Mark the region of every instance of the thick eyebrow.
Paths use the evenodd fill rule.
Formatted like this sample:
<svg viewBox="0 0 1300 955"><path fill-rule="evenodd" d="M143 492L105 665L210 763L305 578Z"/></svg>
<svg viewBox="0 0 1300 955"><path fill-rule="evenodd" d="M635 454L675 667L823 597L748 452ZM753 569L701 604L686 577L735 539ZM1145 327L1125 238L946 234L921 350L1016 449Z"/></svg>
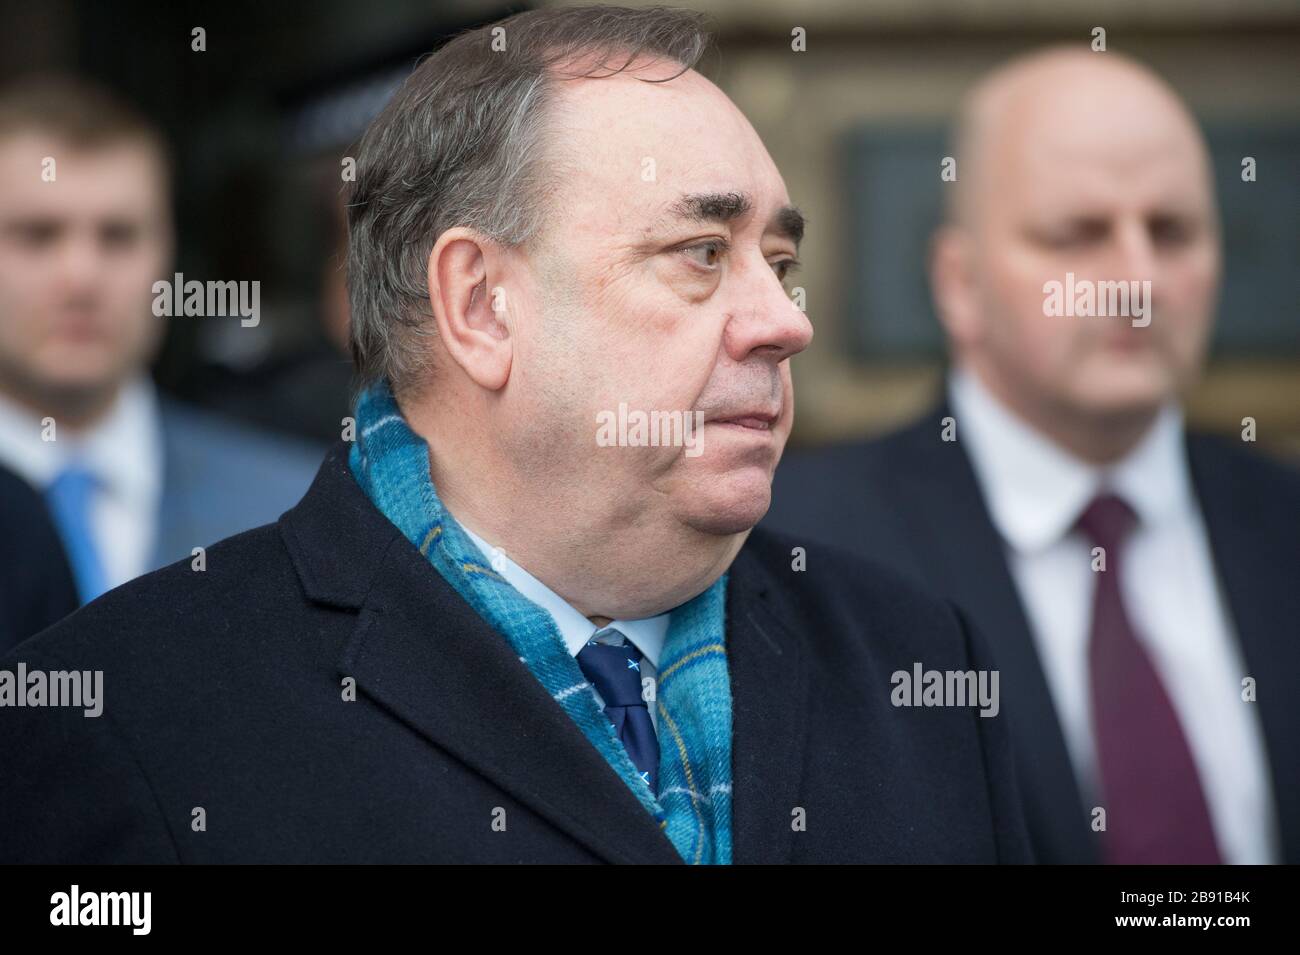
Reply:
<svg viewBox="0 0 1300 955"><path fill-rule="evenodd" d="M791 239L798 248L804 235L806 220L802 213L794 206L784 206L774 215L770 228L778 234Z"/></svg>
<svg viewBox="0 0 1300 955"><path fill-rule="evenodd" d="M671 206L671 212L675 217L698 222L716 222L725 224L748 215L752 210L752 201L747 194L733 192L729 193L713 193L689 194L681 197Z"/></svg>
<svg viewBox="0 0 1300 955"><path fill-rule="evenodd" d="M716 222L724 224L743 218L753 211L753 201L745 193L731 192L727 193L708 193L684 195L671 206L671 213L675 217L697 222ZM801 242L805 229L805 218L795 206L784 206L775 213L770 222L769 230L792 240L796 246Z"/></svg>

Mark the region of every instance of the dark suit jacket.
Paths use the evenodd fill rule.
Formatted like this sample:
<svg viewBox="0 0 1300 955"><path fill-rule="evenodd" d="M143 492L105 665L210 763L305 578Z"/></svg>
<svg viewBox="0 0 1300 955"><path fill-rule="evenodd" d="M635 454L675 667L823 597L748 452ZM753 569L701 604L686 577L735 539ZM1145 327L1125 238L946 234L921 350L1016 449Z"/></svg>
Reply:
<svg viewBox="0 0 1300 955"><path fill-rule="evenodd" d="M1099 856L1025 612L967 454L959 442L941 442L941 421L950 411L942 405L909 428L877 440L786 456L774 480L773 505L763 525L802 540L822 540L885 562L936 593L956 601L988 640L1000 669L1004 704L1012 718L1022 795L1038 862L1096 862ZM1192 436L1187 443L1192 478L1208 530L1217 570L1250 674L1255 677L1285 860L1300 863L1300 612L1300 476L1281 465L1213 438Z"/></svg>
<svg viewBox="0 0 1300 955"><path fill-rule="evenodd" d="M233 537L208 551L205 573L179 563L115 589L0 660L0 668L104 670L104 716L90 719L73 709L0 708L0 861L356 862L680 862L666 836L499 634L482 620L364 495L346 467L346 444L327 456L308 494L276 524ZM920 660L929 669L985 668L985 650L951 605L925 596L883 569L828 553L806 572L792 571L789 543L756 531L733 564L727 592L727 643L734 707L734 857L736 862L1017 862L1030 860L1003 721L969 708L895 709L889 675ZM340 681L356 679L356 701L344 702ZM506 830L492 831L494 808L505 809ZM207 831L193 831L191 814L202 808ZM793 831L792 812L806 812L806 831Z"/></svg>
<svg viewBox="0 0 1300 955"><path fill-rule="evenodd" d="M0 654L76 609L79 603L75 585L60 539L41 495L16 474L0 467Z"/></svg>

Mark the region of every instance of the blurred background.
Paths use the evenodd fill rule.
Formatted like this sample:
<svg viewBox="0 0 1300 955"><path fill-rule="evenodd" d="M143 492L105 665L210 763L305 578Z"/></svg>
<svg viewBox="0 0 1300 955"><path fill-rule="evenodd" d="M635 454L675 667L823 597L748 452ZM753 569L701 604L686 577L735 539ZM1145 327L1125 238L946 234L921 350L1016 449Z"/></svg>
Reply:
<svg viewBox="0 0 1300 955"><path fill-rule="evenodd" d="M708 70L753 121L810 223L799 281L818 333L810 350L794 361L799 405L794 441L806 445L882 431L920 412L938 388L944 361L925 276L926 242L937 215L946 126L964 90L980 73L1021 50L1058 40L1086 42L1094 26L1106 28L1108 48L1135 55L1162 73L1194 109L1212 145L1225 227L1226 273L1211 368L1188 407L1194 424L1236 435L1246 415L1257 419L1261 444L1300 455L1300 323L1297 319L1300 162L1300 4L1292 0L979 0L825 0L794 4L772 0L689 0L681 5L709 12L719 28L719 49ZM360 132L419 57L453 33L527 7L466 0L167 3L91 0L6 1L0 7L0 84L32 73L75 72L100 81L138 106L170 136L175 162L176 269L189 277L261 281L261 322L253 328L227 321L171 320L153 375L165 392L258 425L321 441L337 438L349 398L340 167ZM1241 182L1241 157L1257 157L1258 181ZM791 30L807 30L807 51L791 53ZM192 50L194 28L202 27L206 50Z"/></svg>

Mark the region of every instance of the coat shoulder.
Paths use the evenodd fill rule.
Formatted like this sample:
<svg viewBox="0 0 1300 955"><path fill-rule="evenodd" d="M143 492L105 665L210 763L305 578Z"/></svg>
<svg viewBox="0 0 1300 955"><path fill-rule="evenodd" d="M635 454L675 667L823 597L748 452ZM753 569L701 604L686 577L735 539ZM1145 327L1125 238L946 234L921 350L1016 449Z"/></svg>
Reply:
<svg viewBox="0 0 1300 955"><path fill-rule="evenodd" d="M196 476L208 475L212 483L225 485L231 482L253 488L268 482L273 486L291 485L300 493L310 482L324 454L325 449L301 438L271 433L198 408L188 406L169 399L162 404L161 413L165 438L170 454L184 460L187 472Z"/></svg>
<svg viewBox="0 0 1300 955"><path fill-rule="evenodd" d="M123 666L129 661L161 671L185 665L181 658L201 647L207 638L218 639L238 634L248 636L275 617L282 618L302 601L301 587L277 525L265 525L223 540L196 556L189 557L143 575L109 591L11 651L10 655L31 661L46 658L79 669L110 669L125 676L139 667Z"/></svg>
<svg viewBox="0 0 1300 955"><path fill-rule="evenodd" d="M1259 495L1270 502L1300 502L1300 464L1253 450L1219 436L1202 433L1193 433L1188 435L1188 447L1193 467L1202 474L1208 471L1221 478L1235 491Z"/></svg>

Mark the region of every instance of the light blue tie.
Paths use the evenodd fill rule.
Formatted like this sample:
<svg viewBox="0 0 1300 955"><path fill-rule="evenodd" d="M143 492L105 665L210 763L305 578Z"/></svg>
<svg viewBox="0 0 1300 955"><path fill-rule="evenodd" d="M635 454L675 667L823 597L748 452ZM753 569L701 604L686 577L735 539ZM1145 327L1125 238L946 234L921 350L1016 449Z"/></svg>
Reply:
<svg viewBox="0 0 1300 955"><path fill-rule="evenodd" d="M99 479L84 466L73 464L65 468L46 489L46 498L51 514L58 529L83 603L93 600L108 589L107 577L93 538L91 514L94 496L99 486Z"/></svg>

